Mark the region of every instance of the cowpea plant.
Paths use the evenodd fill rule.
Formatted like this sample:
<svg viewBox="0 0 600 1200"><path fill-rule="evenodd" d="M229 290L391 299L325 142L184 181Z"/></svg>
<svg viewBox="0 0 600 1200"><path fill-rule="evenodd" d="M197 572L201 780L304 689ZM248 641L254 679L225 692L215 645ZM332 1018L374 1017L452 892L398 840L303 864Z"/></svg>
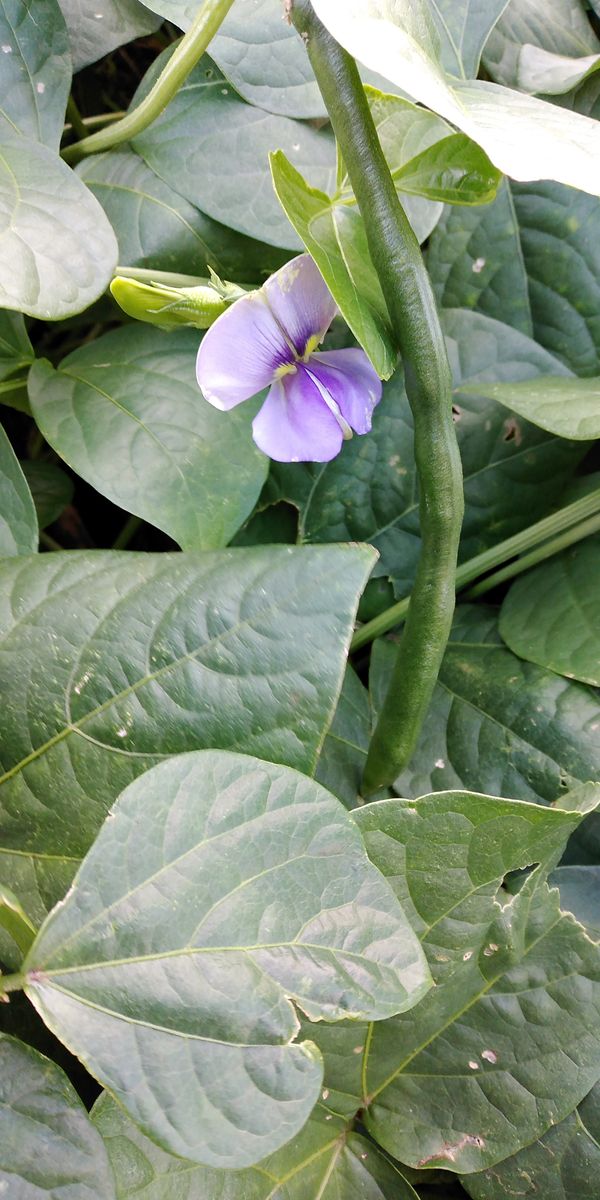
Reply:
<svg viewBox="0 0 600 1200"><path fill-rule="evenodd" d="M514 1196L596 1200L600 1159L600 408L600 3L594 0L219 0L0 0L0 1002L0 1195L8 1200L493 1200Z"/></svg>

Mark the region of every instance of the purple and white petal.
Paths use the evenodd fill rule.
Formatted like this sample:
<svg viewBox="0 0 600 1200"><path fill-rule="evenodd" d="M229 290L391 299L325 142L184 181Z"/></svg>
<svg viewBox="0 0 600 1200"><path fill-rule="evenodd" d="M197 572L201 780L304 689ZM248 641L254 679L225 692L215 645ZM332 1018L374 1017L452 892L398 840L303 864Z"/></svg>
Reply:
<svg viewBox="0 0 600 1200"><path fill-rule="evenodd" d="M314 339L313 347L320 342L330 325L337 311L337 306L313 260L308 254L303 254L288 262L267 281L262 290L275 317L295 348L299 357L304 356L309 339Z"/></svg>
<svg viewBox="0 0 600 1200"><path fill-rule="evenodd" d="M288 343L268 305L261 289L251 293L237 301L211 325L205 334L199 348L196 367L197 381L205 399L218 409L227 410L250 398L272 382L278 367L294 360Z"/></svg>
<svg viewBox="0 0 600 1200"><path fill-rule="evenodd" d="M342 415L353 430L359 434L368 433L371 427L373 409L379 403L382 393L382 383L363 350L357 347L334 351L316 352L310 358L308 367L338 406Z"/></svg>
<svg viewBox="0 0 600 1200"><path fill-rule="evenodd" d="M258 447L273 460L284 462L299 462L303 461L328 462L340 452L343 440L342 428L321 397L319 391L304 368L300 365L298 370L273 384L265 401L253 424L253 438Z"/></svg>

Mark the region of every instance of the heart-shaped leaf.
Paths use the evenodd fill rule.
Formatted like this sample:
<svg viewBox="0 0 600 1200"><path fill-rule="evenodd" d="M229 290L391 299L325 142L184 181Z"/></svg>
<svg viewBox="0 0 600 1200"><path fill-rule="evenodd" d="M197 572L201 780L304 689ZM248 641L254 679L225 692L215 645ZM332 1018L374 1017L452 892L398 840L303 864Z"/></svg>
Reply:
<svg viewBox="0 0 600 1200"><path fill-rule="evenodd" d="M431 985L425 959L393 893L369 861L356 827L342 805L320 786L296 772L241 755L206 750L170 759L131 784L117 801L66 898L47 919L25 962L26 992L46 1022L123 1104L143 1129L174 1153L215 1167L244 1167L277 1149L299 1131L317 1101L322 1080L320 1057L312 1043L295 1043L299 1027L291 999L313 1020L369 1017L376 1020L414 1005Z"/></svg>
<svg viewBox="0 0 600 1200"><path fill-rule="evenodd" d="M52 151L31 140L5 133L0 146L0 203L7 219L0 234L0 305L44 319L63 318L86 308L104 291L114 271L117 257L116 239L101 207L84 185Z"/></svg>
<svg viewBox="0 0 600 1200"><path fill-rule="evenodd" d="M251 434L252 405L223 415L202 399L196 382L195 363L201 335L187 328L165 334L137 323L107 334L70 354L55 371L45 359L34 364L29 377L29 398L36 421L49 444L79 474L118 505L160 527L185 549L211 549L226 545L253 508L267 474L269 461L254 445Z"/></svg>
<svg viewBox="0 0 600 1200"><path fill-rule="evenodd" d="M63 894L116 796L132 779L165 756L203 747L233 748L312 772L338 698L357 601L375 559L372 550L353 547L280 547L228 550L200 555L100 552L53 554L4 561L0 566L0 664L3 704L0 709L0 744L2 748L0 877L20 898L29 916L37 922Z"/></svg>
<svg viewBox="0 0 600 1200"><path fill-rule="evenodd" d="M13 1038L0 1033L0 1192L12 1200L96 1200L115 1200L115 1188L107 1153L100 1135L91 1122L81 1101L67 1078L59 1067L36 1051Z"/></svg>

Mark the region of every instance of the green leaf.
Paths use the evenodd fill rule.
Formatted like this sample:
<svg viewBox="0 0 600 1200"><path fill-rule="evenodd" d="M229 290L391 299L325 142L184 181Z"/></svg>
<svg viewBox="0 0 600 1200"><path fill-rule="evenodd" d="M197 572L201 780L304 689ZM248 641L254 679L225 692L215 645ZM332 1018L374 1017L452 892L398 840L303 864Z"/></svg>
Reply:
<svg viewBox="0 0 600 1200"><path fill-rule="evenodd" d="M71 503L74 488L72 479L53 463L32 460L20 462L20 465L32 495L40 529L43 529L52 524L58 519L67 505Z"/></svg>
<svg viewBox="0 0 600 1200"><path fill-rule="evenodd" d="M167 1154L142 1134L109 1095L104 1093L94 1105L91 1118L104 1139L115 1177L118 1200L132 1200L143 1187L145 1200L198 1200L203 1196L215 1200L318 1200L407 1200L417 1200L416 1193L373 1143L349 1131L346 1120L327 1109L326 1100L317 1106L300 1134L280 1150L252 1168L234 1172L196 1166Z"/></svg>
<svg viewBox="0 0 600 1200"><path fill-rule="evenodd" d="M479 314L456 310L442 314L456 390L455 415L464 471L466 508L460 558L467 559L547 514L560 496L585 448L565 442L508 415L492 401L462 393L462 383L482 379L519 379L560 372L560 363L522 333ZM300 511L299 537L304 541L365 540L375 545L382 555L378 571L392 577L398 596L410 592L420 548L417 487L413 450L412 419L399 370L384 388L383 400L375 410L372 431L367 438L353 438L331 464L274 466L267 486L269 497L295 503Z"/></svg>
<svg viewBox="0 0 600 1200"><path fill-rule="evenodd" d="M466 387L465 391L476 391L480 386L487 396L496 400L541 428L562 437L579 440L600 438L600 378L568 378L548 376L529 381L510 383L473 384Z"/></svg>
<svg viewBox="0 0 600 1200"><path fill-rule="evenodd" d="M202 400L195 379L195 363L200 337L195 330L180 329L166 335L138 324L113 331L71 353L55 372L47 361L36 362L29 375L29 395L35 419L46 440L74 470L115 503L162 529L186 549L213 549L226 545L254 506L266 477L269 460L256 449L251 437L251 419L257 406L246 406L224 415Z"/></svg>
<svg viewBox="0 0 600 1200"><path fill-rule="evenodd" d="M160 117L133 141L134 148L155 172L193 204L213 218L241 232L275 246L296 249L301 244L281 210L273 192L269 167L269 153L281 148L299 169L306 170L311 184L328 190L335 180L335 153L333 137L328 129L319 130L285 117L272 115L244 103L209 59L204 56ZM153 78L152 73L143 83L134 100L139 100ZM153 65L153 74L166 64L164 53Z"/></svg>
<svg viewBox="0 0 600 1200"><path fill-rule="evenodd" d="M288 768L221 751L202 751L170 759L135 781L120 796L79 871L67 897L47 919L24 963L25 992L47 1024L124 1106L146 1132L171 1152L214 1167L247 1167L280 1147L302 1128L319 1097L322 1079L320 1056L311 1042L296 1043L299 1025L292 1000L313 1020L380 1019L414 1005L432 985L424 956L393 893L368 859L359 833L340 803L320 786Z"/></svg>
<svg viewBox="0 0 600 1200"><path fill-rule="evenodd" d="M442 62L446 70L459 78L473 77L477 75L482 50L492 29L510 0L431 0L432 13L441 41L440 53Z"/></svg>
<svg viewBox="0 0 600 1200"><path fill-rule="evenodd" d="M447 79L438 63L435 39L429 24L429 9L424 0L349 0L342 6L335 0L315 0L315 10L333 35L349 52L399 85L415 100L433 109L479 144L503 173L520 180L553 179L596 195L600 192L600 130L596 122L533 97L485 81Z"/></svg>
<svg viewBox="0 0 600 1200"><path fill-rule="evenodd" d="M404 166L394 177L399 191L450 204L477 205L488 203L494 198L500 179L500 174L479 147L463 134L452 134L434 144Z"/></svg>
<svg viewBox="0 0 600 1200"><path fill-rule="evenodd" d="M412 1012L374 1025L364 1044L362 1071L366 1127L384 1148L414 1167L439 1166L468 1172L492 1165L538 1137L572 1110L599 1077L600 1047L597 1036L600 1001L600 951L558 906L558 893L547 888L542 870L533 873L515 898L499 890L505 873L533 862L554 863L571 831L600 798L598 786L573 800L582 806L564 811L463 793L442 793L411 802L391 800L369 805L355 813L370 855L401 896L410 898L409 914L426 951L436 985Z"/></svg>
<svg viewBox="0 0 600 1200"><path fill-rule="evenodd" d="M428 716L412 762L393 785L400 795L415 796L430 788L440 789L463 786L476 790L547 803L555 801L567 788L600 776L600 702L592 689L515 657L506 647L498 634L495 610L466 605L459 608ZM393 645L377 642L372 669L372 696L376 710L380 705L395 653Z"/></svg>
<svg viewBox="0 0 600 1200"><path fill-rule="evenodd" d="M30 918L38 922L65 892L80 859L89 848L113 800L128 783L165 756L203 747L233 748L312 773L338 697L357 601L373 562L373 552L363 547L239 549L199 555L100 552L49 554L0 564L0 662L3 703L0 712L2 848L0 878L19 896Z"/></svg>
<svg viewBox="0 0 600 1200"><path fill-rule="evenodd" d="M92 0L59 0L67 24L74 69L77 71L108 54L113 50L135 38L150 34L158 28L160 21L148 11L148 7L135 0Z"/></svg>
<svg viewBox="0 0 600 1200"><path fill-rule="evenodd" d="M210 218L192 205L153 172L140 157L127 147L84 158L76 170L103 207L119 241L119 264L187 274L206 275L208 266L223 278L261 282L265 276L283 264L286 253L246 237Z"/></svg>
<svg viewBox="0 0 600 1200"><path fill-rule="evenodd" d="M20 314L6 311L0 311L0 382L6 379L21 370L28 368L33 360L34 352L26 330L23 318Z"/></svg>
<svg viewBox="0 0 600 1200"><path fill-rule="evenodd" d="M600 866L590 865L565 865L557 868L549 877L550 884L559 888L561 908L573 914L580 923L585 926L590 936L596 941L600 941Z"/></svg>
<svg viewBox="0 0 600 1200"><path fill-rule="evenodd" d="M105 289L116 265L116 240L102 209L78 178L47 148L18 136L5 135L0 146L0 203L6 214L6 224L0 235L0 302L5 308L16 309L44 319L58 319L77 313L92 303Z"/></svg>
<svg viewBox="0 0 600 1200"><path fill-rule="evenodd" d="M370 740L371 726L371 713L368 693L351 666L348 665L336 711L321 751L315 777L351 810L363 802L360 796L360 786Z"/></svg>
<svg viewBox="0 0 600 1200"><path fill-rule="evenodd" d="M35 938L36 930L21 905L19 900L9 888L0 883L0 926L6 930L22 955L26 954Z"/></svg>
<svg viewBox="0 0 600 1200"><path fill-rule="evenodd" d="M484 64L489 74L499 83L526 91L547 93L564 92L578 83L598 61L600 45L585 14L583 6L570 0L548 0L542 9L536 0L511 0L491 34L484 51Z"/></svg>
<svg viewBox="0 0 600 1200"><path fill-rule="evenodd" d="M502 605L499 626L500 634L511 650L521 658L573 679L600 686L600 610L598 604L600 584L600 536L588 538L531 570L514 582Z"/></svg>
<svg viewBox="0 0 600 1200"><path fill-rule="evenodd" d="M7 556L29 554L38 550L38 527L33 500L23 473L4 429L0 425L0 555Z"/></svg>
<svg viewBox="0 0 600 1200"><path fill-rule="evenodd" d="M543 1196L544 1200L596 1200L600 1163L600 1084L596 1084L590 1093L567 1118L531 1145L485 1172L465 1176L460 1180L468 1194L475 1200L502 1200L511 1195L527 1197Z"/></svg>
<svg viewBox="0 0 600 1200"><path fill-rule="evenodd" d="M0 45L3 55L3 93L0 108L0 131L24 134L58 151L71 80L71 64L67 31L58 0L47 0L33 12L31 5L27 0L0 0Z"/></svg>
<svg viewBox="0 0 600 1200"><path fill-rule="evenodd" d="M65 1074L56 1065L36 1051L13 1038L0 1033L0 1190L13 1200L73 1200L115 1200L115 1190L106 1150L99 1134L90 1121L83 1105Z"/></svg>

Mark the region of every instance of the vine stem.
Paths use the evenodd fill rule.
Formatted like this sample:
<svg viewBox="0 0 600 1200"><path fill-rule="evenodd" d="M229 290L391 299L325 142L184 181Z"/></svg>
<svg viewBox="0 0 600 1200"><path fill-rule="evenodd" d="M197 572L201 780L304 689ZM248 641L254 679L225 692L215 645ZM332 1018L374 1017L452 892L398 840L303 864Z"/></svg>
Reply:
<svg viewBox="0 0 600 1200"><path fill-rule="evenodd" d="M537 546L548 539L556 537L565 530L583 520L600 512L600 488L543 519L519 533L508 538L458 566L455 581L457 591L493 569ZM405 597L357 629L351 644L351 652L355 652L400 625L405 619L411 597ZM520 557L514 564L516 575L524 570L525 557ZM472 598L473 591L466 597Z"/></svg>
<svg viewBox="0 0 600 1200"><path fill-rule="evenodd" d="M138 106L119 121L83 138L62 151L62 157L68 164L74 164L87 155L104 151L131 139L143 131L157 118L177 92L206 49L231 7L233 0L204 0L189 30L177 45L171 57L151 90Z"/></svg>
<svg viewBox="0 0 600 1200"><path fill-rule="evenodd" d="M369 749L363 782L365 795L391 783L410 759L427 712L449 635L455 600L455 570L463 511L462 472L452 413L451 375L435 301L418 242L398 198L390 171L382 150L354 60L334 40L316 16L309 0L292 0L291 21L303 37L365 225L370 255L382 286L396 341L404 363L406 389L414 420L416 464L420 488L421 553L403 635L387 693Z"/></svg>
<svg viewBox="0 0 600 1200"><path fill-rule="evenodd" d="M465 595L465 600L471 600L488 592L500 584L529 569L539 563L546 560L579 541L600 530L600 513L568 529L558 536L540 545L530 552L487 577L472 588Z"/></svg>

